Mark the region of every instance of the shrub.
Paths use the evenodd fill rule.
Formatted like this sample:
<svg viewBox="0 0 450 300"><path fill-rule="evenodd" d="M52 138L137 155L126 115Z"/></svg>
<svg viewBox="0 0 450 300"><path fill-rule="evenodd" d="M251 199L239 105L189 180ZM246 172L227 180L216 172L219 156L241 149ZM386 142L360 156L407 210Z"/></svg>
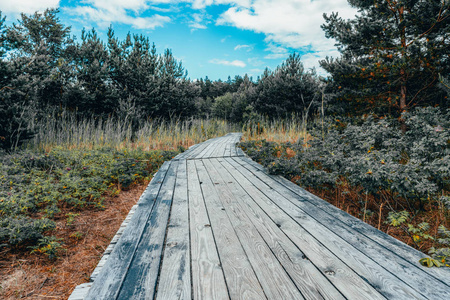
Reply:
<svg viewBox="0 0 450 300"><path fill-rule="evenodd" d="M61 148L55 148L48 153L28 150L20 151L0 157L0 244L5 243L11 246L18 247L29 245L37 247L35 252L43 253L53 257L58 246L56 241L48 241L46 234L55 228L53 218L57 217L63 207L76 211L89 208L98 209L103 209L103 197L108 191L129 188L132 184L148 180L164 161L172 158L177 153L173 151L145 151L141 149L129 150L118 150L106 148L95 150L65 150ZM77 213L71 212L66 214L68 227L72 224Z"/></svg>
<svg viewBox="0 0 450 300"><path fill-rule="evenodd" d="M444 216L448 218L449 199L450 181L450 109L444 112L437 108L428 107L416 109L402 116L408 129L405 134L401 133L399 120L390 118L378 119L371 117L343 122L344 118L327 121L324 128L311 124L309 131L313 138L305 143L300 138L298 143L279 143L263 141L244 142L239 144L251 158L266 166L270 173L282 175L307 188L318 190L337 189L338 192L353 191L361 202L367 201L367 196L380 200L380 211L385 202L392 211L388 218L390 226L401 227L419 249L423 246L425 241L431 241L442 248L431 248L432 259L421 260L422 264L430 266L450 265L450 253L448 249L450 233L443 226L438 230L441 238L436 241L428 223L420 221L418 225L413 225L409 217L425 211L426 204L433 204L444 211ZM364 207L364 217L368 212ZM404 211L405 207L409 212Z"/></svg>
<svg viewBox="0 0 450 300"><path fill-rule="evenodd" d="M55 228L55 223L50 220L45 218L41 219L32 219L28 217L22 216L13 217L9 216L3 217L0 220L0 241L6 242L12 246L18 246L30 244L35 244L38 240L43 238L45 232L51 230Z"/></svg>
<svg viewBox="0 0 450 300"><path fill-rule="evenodd" d="M242 143L240 144L250 157L263 164L273 173L295 178L300 185L316 189L335 187L341 183L339 178L344 178L350 185L364 192L377 196L382 192L387 192L395 200L400 198L407 199L409 206L422 208L431 198L436 199L442 196L441 191L449 189L450 169L450 132L450 110L443 114L438 108L420 108L403 116L409 129L404 135L399 129L397 120L391 119L378 120L368 117L359 124L342 124L340 120L327 123L327 131L322 139L321 128L312 128L310 132L314 137L307 145L286 143L280 144L263 141ZM287 158L286 148L292 149L296 154L291 160Z"/></svg>
<svg viewBox="0 0 450 300"><path fill-rule="evenodd" d="M58 257L58 253L63 249L62 246L62 240L52 236L50 237L44 237L40 239L39 240L37 245L32 247L31 246L32 252L33 253L38 253L46 255L50 260L54 260Z"/></svg>

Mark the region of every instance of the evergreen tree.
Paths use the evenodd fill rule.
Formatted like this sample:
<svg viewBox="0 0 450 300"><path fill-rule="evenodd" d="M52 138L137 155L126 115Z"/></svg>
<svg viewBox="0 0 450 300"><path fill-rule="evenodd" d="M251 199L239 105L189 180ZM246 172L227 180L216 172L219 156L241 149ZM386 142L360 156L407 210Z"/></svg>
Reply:
<svg viewBox="0 0 450 300"><path fill-rule="evenodd" d="M141 35L132 35L128 34L125 40L120 42L114 37L114 33L110 27L108 34L108 47L110 54L109 60L110 68L110 78L122 102L125 101L133 101L133 103L128 103L127 106L134 106L144 115L151 115L154 111L154 100L156 91L159 63L155 45L151 45L148 38Z"/></svg>
<svg viewBox="0 0 450 300"><path fill-rule="evenodd" d="M28 124L33 112L32 113L31 105L22 99L18 99L13 79L15 75L13 71L14 63L9 60L5 59L7 47L6 31L4 25L5 19L0 10L0 149L10 150L19 146L22 142L31 137L32 133L28 128Z"/></svg>
<svg viewBox="0 0 450 300"><path fill-rule="evenodd" d="M254 112L254 108L252 104L257 98L257 85L253 82L252 78L245 74L237 92L233 93L232 104L232 108L230 116L231 121L239 123L243 122L248 121L250 114Z"/></svg>
<svg viewBox="0 0 450 300"><path fill-rule="evenodd" d="M18 100L29 101L35 101L35 105L43 110L47 105L60 105L62 101L62 96L65 84L71 80L72 58L74 47L73 41L70 37L70 27L66 27L62 24L57 16L59 11L56 9L48 9L42 13L36 13L29 16L22 14L17 23L7 28L6 33L6 46L9 53L9 60L11 63L11 70L13 73L11 84L16 92L15 96Z"/></svg>
<svg viewBox="0 0 450 300"><path fill-rule="evenodd" d="M87 32L82 30L81 43L77 45L77 49L75 57L75 67L76 81L70 86L70 90L67 94L67 105L72 108L76 108L80 113L85 114L106 115L111 114L117 106L117 98L110 81L110 76L109 55L105 44L100 39L94 29Z"/></svg>
<svg viewBox="0 0 450 300"><path fill-rule="evenodd" d="M153 96L152 116L165 118L193 116L195 107L195 100L199 95L199 90L187 77L187 73L184 69L181 62L178 62L174 57L170 49L166 49L163 55L159 55L158 63L157 84Z"/></svg>
<svg viewBox="0 0 450 300"><path fill-rule="evenodd" d="M304 113L318 98L319 83L314 70L310 71L305 71L299 55L294 53L292 54L273 72L267 69L264 72L258 84L257 98L254 103L254 107L258 112L266 115L272 118L285 117L292 113Z"/></svg>
<svg viewBox="0 0 450 300"><path fill-rule="evenodd" d="M448 51L450 43L450 4L448 0L348 0L351 6L357 8L359 13L354 19L344 20L335 13L324 15L326 23L322 26L327 37L336 39L338 48L342 54L341 58L334 59L328 58L321 62L321 66L333 76L330 86L337 94L338 106L344 107L346 111L355 110L360 113L372 111L381 113L405 111L417 104L446 104L442 92L437 86L439 73L446 74L450 71Z"/></svg>

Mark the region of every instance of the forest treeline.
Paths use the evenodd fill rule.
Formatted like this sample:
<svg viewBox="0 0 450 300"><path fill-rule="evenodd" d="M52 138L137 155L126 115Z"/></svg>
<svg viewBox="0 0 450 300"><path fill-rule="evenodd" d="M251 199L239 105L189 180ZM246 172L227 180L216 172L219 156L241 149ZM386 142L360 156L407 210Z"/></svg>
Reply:
<svg viewBox="0 0 450 300"><path fill-rule="evenodd" d="M324 31L327 37L334 38L343 56L336 58L327 58L319 63L331 75L326 78L318 76L315 71L305 69L298 54L292 54L274 70L267 69L256 79L246 76L228 77L227 81L203 79L190 79L187 71L168 48L159 54L156 47L146 36L128 34L124 40L118 39L110 27L105 41L101 40L94 29L82 32L79 42L72 34L71 29L59 21L57 8L30 15L22 14L15 24L5 26L5 16L0 16L0 148L9 149L14 148L33 135L29 122L48 117L48 112L57 109L75 111L79 117L114 117L132 120L137 128L142 119L199 118L218 117L234 122L245 122L263 115L273 119L298 114L313 116L315 112L353 116L367 114L400 116L402 112L418 105L448 107L449 42L450 38L449 3L445 1L348 1L360 10L359 16L352 20L344 20L334 13L325 17Z"/></svg>
<svg viewBox="0 0 450 300"><path fill-rule="evenodd" d="M347 0L360 11L354 19L344 20L338 14L324 15L323 34L336 40L341 56L322 60L319 64L330 74L325 78L304 67L300 55L293 53L274 70L267 69L258 77L241 76L229 77L225 80L191 79L180 61L167 49L161 52L146 36L129 34L122 40L116 37L111 27L103 41L94 29L83 31L79 40L58 18L58 10L52 9L30 15L22 14L17 22L9 26L0 12L0 248L44 254L55 259L61 249L77 243L89 235L74 225L74 218L84 210L105 209L105 195L113 197L123 189L146 182L162 163L192 144L241 128L248 141L241 144L249 156L266 166L271 173L282 175L382 230L392 232L409 244L433 255L421 263L430 266L450 266L450 160L449 58L450 40L450 4L448 0ZM263 141L271 130L279 141ZM66 236L60 239L60 228L65 228Z"/></svg>

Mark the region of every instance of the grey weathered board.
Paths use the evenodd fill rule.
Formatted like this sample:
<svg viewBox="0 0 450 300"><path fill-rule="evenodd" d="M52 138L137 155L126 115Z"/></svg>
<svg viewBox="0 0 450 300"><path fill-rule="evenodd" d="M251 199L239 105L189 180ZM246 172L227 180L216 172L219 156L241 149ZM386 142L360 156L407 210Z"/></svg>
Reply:
<svg viewBox="0 0 450 300"><path fill-rule="evenodd" d="M193 146L162 166L142 196L132 217L92 285L85 299L315 299L450 299L450 271L446 269L429 269L419 265L418 260L425 255L338 209L281 177L268 175L264 168L251 160L236 145L242 134L232 133L220 138L215 138Z"/></svg>

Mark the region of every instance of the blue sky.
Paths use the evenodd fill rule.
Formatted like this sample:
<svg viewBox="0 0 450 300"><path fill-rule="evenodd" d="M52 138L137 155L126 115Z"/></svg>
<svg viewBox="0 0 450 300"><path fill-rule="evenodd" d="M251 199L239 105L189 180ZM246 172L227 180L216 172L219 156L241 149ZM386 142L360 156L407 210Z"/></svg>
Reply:
<svg viewBox="0 0 450 300"><path fill-rule="evenodd" d="M315 67L319 74L325 75L318 65L318 60L323 59L327 56L339 56L333 40L327 40L320 26L324 22L322 15L334 11L346 18L352 18L357 12L348 5L346 0L166 0L85 0L81 1L69 0L0 0L0 9L7 18L8 23L16 20L21 11L30 14L36 11L42 11L47 7L59 7L61 11L60 18L65 25L72 27L72 33L79 38L83 27L87 29L94 27L105 41L107 28L111 25L119 38L123 39L128 32L147 35L161 54L166 47L172 49L174 56L182 62L191 79L208 77L213 80L221 79L225 80L230 76L249 74L255 78L262 73L265 68L273 69L295 51L301 55L306 68Z"/></svg>

